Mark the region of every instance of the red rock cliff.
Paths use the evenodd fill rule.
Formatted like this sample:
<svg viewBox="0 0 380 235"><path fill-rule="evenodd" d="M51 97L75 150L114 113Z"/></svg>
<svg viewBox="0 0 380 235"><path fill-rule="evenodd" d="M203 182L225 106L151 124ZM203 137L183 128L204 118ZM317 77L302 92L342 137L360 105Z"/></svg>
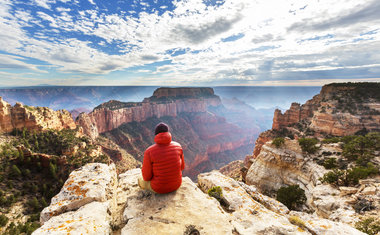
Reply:
<svg viewBox="0 0 380 235"><path fill-rule="evenodd" d="M380 83L342 83L338 84L330 84L323 86L320 93L304 104L293 103L290 108L283 115L280 110L276 110L274 114L272 130L261 133L256 142L255 148L252 156L247 157L244 162L247 167L249 164L249 160L258 156L263 145L268 141L280 135L279 133L284 129L290 133L299 136L304 136L313 135L316 137L327 135L341 136L352 135L359 131L364 129L368 131L380 131ZM297 124L297 126L292 126L292 124Z"/></svg>
<svg viewBox="0 0 380 235"><path fill-rule="evenodd" d="M178 113L185 112L206 112L209 106L217 106L221 104L220 98L214 94L212 88L159 88L154 93L152 97L144 99L144 102L132 103L125 103L117 101L110 101L101 105L88 114L81 113L77 119L78 125L82 126L85 134L93 138L97 137L99 133L103 133L116 128L125 123L129 123L134 121L141 122L151 117L155 117L159 118L165 116L169 116L176 117Z"/></svg>
<svg viewBox="0 0 380 235"><path fill-rule="evenodd" d="M65 110L54 111L54 110L44 107L33 107L25 106L20 103L16 103L16 105L12 107L9 103L5 102L0 96L0 133L9 132L13 130L14 128L19 129L26 128L29 130L36 130L55 129L60 130L66 128L75 129L76 125L69 112Z"/></svg>

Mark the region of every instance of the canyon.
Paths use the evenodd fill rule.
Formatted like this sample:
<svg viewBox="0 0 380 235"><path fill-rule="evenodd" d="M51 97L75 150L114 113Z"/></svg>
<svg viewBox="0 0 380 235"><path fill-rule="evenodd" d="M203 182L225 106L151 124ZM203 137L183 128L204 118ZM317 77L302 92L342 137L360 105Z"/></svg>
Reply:
<svg viewBox="0 0 380 235"><path fill-rule="evenodd" d="M220 110L228 111L223 105L220 98L215 95L212 88L160 88L155 90L152 96L140 102L122 102L113 100L99 105L91 113L81 113L76 120L77 124L83 128L83 132L95 140L100 135L110 140L126 151L137 160L142 162L145 149L153 144L155 126L160 122L164 122L168 124L174 140L180 143L184 150L186 166L183 174L195 179L199 173L217 169L234 160L243 159L253 149L253 141L260 129L256 127L252 127L247 123L245 128L229 122L222 116Z"/></svg>

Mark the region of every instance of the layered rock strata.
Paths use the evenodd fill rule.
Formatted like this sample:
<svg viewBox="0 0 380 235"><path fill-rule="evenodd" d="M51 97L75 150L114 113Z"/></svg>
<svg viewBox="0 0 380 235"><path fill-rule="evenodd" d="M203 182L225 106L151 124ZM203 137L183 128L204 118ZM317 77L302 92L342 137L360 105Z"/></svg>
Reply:
<svg viewBox="0 0 380 235"><path fill-rule="evenodd" d="M380 92L380 85L376 83L359 83L357 84L331 84L323 86L320 93L304 104L293 103L290 108L283 115L280 110L276 110L274 114L272 130L277 130L305 121L310 129L318 133L338 136L351 135L363 129L375 131L379 131L380 115L380 97L377 96Z"/></svg>
<svg viewBox="0 0 380 235"><path fill-rule="evenodd" d="M289 210L283 205L275 200L260 194L254 186L249 186L227 177L216 171L199 175L199 187L188 178L184 177L181 187L175 192L160 195L139 189L136 181L141 174L141 169L130 170L120 175L118 179L112 176L116 175L115 167L102 164L88 164L70 175L63 188L49 207L45 208L41 218L43 226L36 230L33 234L133 234L286 234L363 234L347 225L313 217L313 223L309 223L307 229L303 229L288 222ZM214 198L206 195L207 190L216 186L222 187L223 193L223 206ZM107 176L100 180L99 175ZM50 212L55 212L50 216L46 217ZM62 203L62 208L56 207ZM95 176L94 181L90 180Z"/></svg>
<svg viewBox="0 0 380 235"><path fill-rule="evenodd" d="M21 129L25 128L29 130L37 130L37 131L49 129L53 129L60 130L66 128L75 129L76 125L69 112L65 110L54 111L54 110L44 107L39 107L25 106L21 103L17 103L12 107L9 103L5 102L0 96L0 133L5 133L10 132L14 129Z"/></svg>
<svg viewBox="0 0 380 235"><path fill-rule="evenodd" d="M110 101L101 105L96 108L89 114L83 113L78 116L77 121L78 124L83 127L84 133L93 138L96 138L101 133L112 130L123 124L134 122L142 122L152 117L161 118L159 117L167 116L176 117L179 113L206 112L209 106L217 106L221 104L220 98L214 94L212 88L159 88L154 93L152 97L144 99L144 102L129 103L125 103L117 101Z"/></svg>

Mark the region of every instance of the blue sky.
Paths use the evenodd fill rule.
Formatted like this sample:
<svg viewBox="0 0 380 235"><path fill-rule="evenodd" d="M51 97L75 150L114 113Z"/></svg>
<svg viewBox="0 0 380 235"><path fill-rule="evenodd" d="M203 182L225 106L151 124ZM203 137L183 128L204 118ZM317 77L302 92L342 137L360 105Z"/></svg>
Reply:
<svg viewBox="0 0 380 235"><path fill-rule="evenodd" d="M259 0L255 1L241 0L151 0L147 1L125 0L30 0L1 0L0 5L0 86L27 86L44 84L55 85L166 85L174 86L257 85L321 85L332 82L361 81L380 81L380 0L339 0L335 1L323 0Z"/></svg>

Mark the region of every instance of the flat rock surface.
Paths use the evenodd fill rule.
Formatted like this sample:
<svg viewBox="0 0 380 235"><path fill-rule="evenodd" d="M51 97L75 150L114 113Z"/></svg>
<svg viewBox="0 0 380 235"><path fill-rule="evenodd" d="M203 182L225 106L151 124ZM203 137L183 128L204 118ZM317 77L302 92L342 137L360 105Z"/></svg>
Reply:
<svg viewBox="0 0 380 235"><path fill-rule="evenodd" d="M55 234L53 235L82 234L96 235L103 234L110 234L112 230L110 226L110 216L107 212L109 206L109 202L92 202L86 205L85 205L76 211L72 211L61 214L53 217L49 220L41 227L35 231L34 231L33 235L48 235Z"/></svg>
<svg viewBox="0 0 380 235"><path fill-rule="evenodd" d="M234 227L228 222L232 219L229 214L223 211L218 202L214 199L205 194L188 178L184 177L181 187L177 191L166 194L157 194L144 190L139 189L137 182L138 177L142 174L140 170L133 170L120 175L119 184L119 188L124 190L124 198L118 198L118 202L127 202L123 213L123 217L126 224L121 231L121 235L140 234L197 234L196 231L200 234L233 234Z"/></svg>
<svg viewBox="0 0 380 235"><path fill-rule="evenodd" d="M366 233L363 233L352 227L346 224L338 222L336 222L326 219L324 219L314 215L300 212L292 211L291 210L290 215L291 216L296 216L300 218L304 223L307 229L312 232L318 235L363 235Z"/></svg>

